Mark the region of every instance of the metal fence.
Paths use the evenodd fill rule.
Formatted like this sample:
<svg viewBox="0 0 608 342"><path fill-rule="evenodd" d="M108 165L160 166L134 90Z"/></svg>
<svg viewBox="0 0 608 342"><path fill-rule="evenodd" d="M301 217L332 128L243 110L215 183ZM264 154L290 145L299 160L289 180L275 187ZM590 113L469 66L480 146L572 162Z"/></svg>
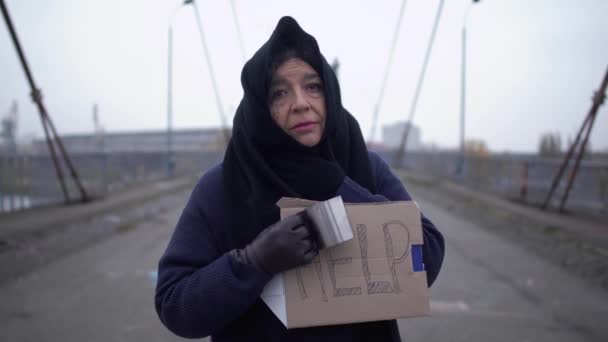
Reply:
<svg viewBox="0 0 608 342"><path fill-rule="evenodd" d="M71 159L88 194L94 197L105 196L125 187L167 178L168 172L167 154L163 152L127 152L123 153L96 153L72 154ZM7 212L51 204L63 203L64 199L51 158L43 155L18 155L16 156L0 156L0 212ZM179 152L174 154L173 173L176 177L199 174L221 159L220 152ZM64 175L71 199L79 199L78 190L65 170Z"/></svg>
<svg viewBox="0 0 608 342"><path fill-rule="evenodd" d="M403 167L416 173L425 174L446 178L471 188L484 192L494 193L500 196L534 205L542 204L551 186L553 180L563 160L559 158L541 158L535 155L510 155L466 156L464 164L458 153L442 152L408 152L403 163ZM603 162L591 160L583 160L568 198L565 209L601 215L608 215L608 162ZM571 162L550 204L553 208L558 206L566 187L566 180L574 163ZM381 151L380 153L387 162L392 162L396 151Z"/></svg>
<svg viewBox="0 0 608 342"><path fill-rule="evenodd" d="M422 174L428 174L446 178L474 189L537 205L543 202L562 159L547 159L532 155L467 157L463 169L461 157L456 153L442 152L408 152L404 162L404 168ZM87 191L94 196L105 196L124 187L167 178L167 154L162 152L125 152L121 153L101 153L73 154L71 157ZM0 213L44 205L64 202L51 159L47 156L22 155L13 157L0 157ZM579 170L568 200L567 209L608 215L608 163L584 159ZM221 152L196 152L179 152L175 154L174 172L175 176L197 175L222 159ZM557 206L565 188L563 181L553 198L552 206ZM78 198L78 193L72 181L68 181L70 198ZM386 161L391 162L396 151L379 151Z"/></svg>

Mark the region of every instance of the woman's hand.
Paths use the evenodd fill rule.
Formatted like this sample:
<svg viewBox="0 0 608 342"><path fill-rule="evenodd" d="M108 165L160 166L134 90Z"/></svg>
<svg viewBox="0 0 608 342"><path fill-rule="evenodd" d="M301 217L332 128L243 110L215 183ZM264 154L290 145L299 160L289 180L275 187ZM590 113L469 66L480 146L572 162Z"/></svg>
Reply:
<svg viewBox="0 0 608 342"><path fill-rule="evenodd" d="M245 257L249 263L261 270L271 274L279 273L289 269L309 263L319 253L313 237L307 226L303 214L296 214L279 221L264 230L248 245L237 253Z"/></svg>

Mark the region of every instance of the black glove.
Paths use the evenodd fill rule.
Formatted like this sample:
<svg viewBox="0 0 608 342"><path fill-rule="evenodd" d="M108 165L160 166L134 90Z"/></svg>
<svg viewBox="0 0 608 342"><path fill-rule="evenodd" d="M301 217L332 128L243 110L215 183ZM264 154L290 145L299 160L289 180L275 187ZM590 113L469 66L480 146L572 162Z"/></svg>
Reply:
<svg viewBox="0 0 608 342"><path fill-rule="evenodd" d="M304 213L290 216L273 224L261 232L251 243L241 250L235 250L231 253L237 260L243 263L248 263L265 272L273 275L295 267L310 263L318 253L318 250L311 234L305 223Z"/></svg>

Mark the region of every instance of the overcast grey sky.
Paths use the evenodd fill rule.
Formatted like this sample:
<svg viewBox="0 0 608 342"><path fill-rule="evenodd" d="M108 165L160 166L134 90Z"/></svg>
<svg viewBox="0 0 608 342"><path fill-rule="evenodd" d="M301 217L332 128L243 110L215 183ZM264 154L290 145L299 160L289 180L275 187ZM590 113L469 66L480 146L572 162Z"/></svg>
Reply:
<svg viewBox="0 0 608 342"><path fill-rule="evenodd" d="M468 104L466 129L468 138L483 139L493 151L536 151L540 135L546 131L561 132L563 141L576 134L591 104L590 100L608 66L608 0L483 0L472 8L468 20ZM43 90L46 105L60 133L92 132L93 128L91 110L93 102L99 104L101 122L108 131L165 128L166 122L167 31L169 20L180 1L108 0L6 0L37 84ZM313 1L235 0L248 57L266 40L281 16L292 14L304 29L315 36L328 60L340 59L340 76L344 105L357 118L367 137L401 1ZM422 140L450 148L458 146L459 123L461 30L464 11L470 0L446 0L415 121L422 131ZM192 7L184 7L176 13L174 27L174 115L176 128L217 126L220 122ZM439 0L408 0L393 64L380 114L380 125L403 119L407 116ZM224 108L230 120L241 98L240 73L243 64L229 1L198 1ZM20 111L19 135L42 135L42 130L35 107L29 100L29 90L6 27L3 22L0 26L0 116L7 112L13 99L18 100ZM600 110L591 139L593 149L608 149L608 107L606 103Z"/></svg>

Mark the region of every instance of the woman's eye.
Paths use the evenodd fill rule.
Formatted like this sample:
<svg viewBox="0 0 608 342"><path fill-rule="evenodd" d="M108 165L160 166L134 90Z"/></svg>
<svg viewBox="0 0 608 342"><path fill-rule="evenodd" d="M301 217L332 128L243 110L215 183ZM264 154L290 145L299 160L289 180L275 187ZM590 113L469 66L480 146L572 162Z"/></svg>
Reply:
<svg viewBox="0 0 608 342"><path fill-rule="evenodd" d="M272 101L280 98L286 95L287 92L283 89L278 89L273 91L272 91L270 96L270 100Z"/></svg>
<svg viewBox="0 0 608 342"><path fill-rule="evenodd" d="M318 83L312 83L307 86L310 90L317 92L319 92L323 90L322 84Z"/></svg>

